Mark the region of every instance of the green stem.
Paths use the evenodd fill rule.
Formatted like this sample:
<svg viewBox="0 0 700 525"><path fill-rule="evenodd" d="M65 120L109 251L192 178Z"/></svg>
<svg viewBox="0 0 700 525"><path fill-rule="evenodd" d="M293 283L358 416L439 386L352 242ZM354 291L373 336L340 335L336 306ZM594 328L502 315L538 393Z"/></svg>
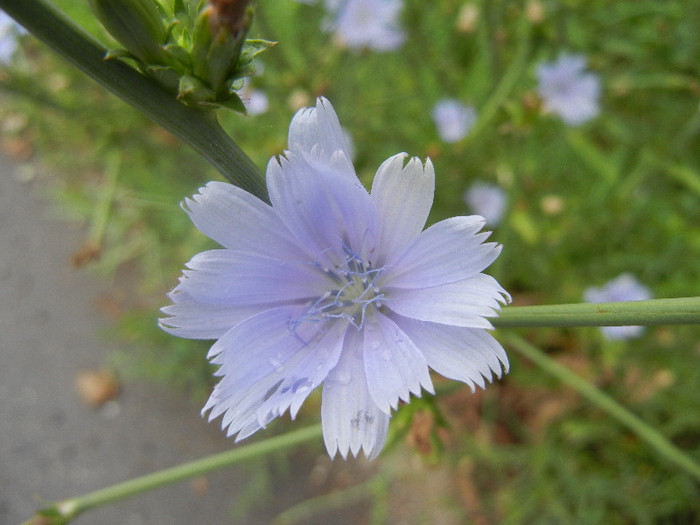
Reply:
<svg viewBox="0 0 700 525"><path fill-rule="evenodd" d="M67 523L84 511L130 497L196 476L224 468L243 461L263 456L272 452L295 446L312 439L318 438L321 434L321 425L317 424L234 449L140 477L71 499L64 500L37 512L38 516L49 518L45 523ZM39 518L26 523L40 523Z"/></svg>
<svg viewBox="0 0 700 525"><path fill-rule="evenodd" d="M492 93L479 109L478 118L474 125L465 139L465 141L471 141L484 129L490 124L492 119L497 115L500 108L516 86L523 73L528 62L528 58L530 51L530 27L524 19L519 28L516 36L517 40L517 47L513 59L505 71L498 84L495 88Z"/></svg>
<svg viewBox="0 0 700 525"><path fill-rule="evenodd" d="M318 519L319 514L326 513L357 505L371 498L374 488L377 482L374 478L370 480L347 488L312 498L307 499L279 514L271 523L271 525L291 525L299 523L314 523L314 518Z"/></svg>
<svg viewBox="0 0 700 525"><path fill-rule="evenodd" d="M613 399L591 384L582 379L570 370L550 358L534 346L515 334L510 333L502 337L504 341L516 351L534 363L542 370L558 379L576 391L586 399L606 412L614 419L625 426L654 449L661 456L684 470L695 478L700 481L700 465L673 444L662 435Z"/></svg>
<svg viewBox="0 0 700 525"><path fill-rule="evenodd" d="M660 325L679 324L700 324L700 297L687 297L685 298L655 299L640 301L544 305L515 307L511 306L503 309L498 317L491 320L492 324L497 327L565 327L588 326Z"/></svg>
<svg viewBox="0 0 700 525"><path fill-rule="evenodd" d="M597 189L601 191L607 191L619 178L618 170L616 169L614 159L604 155L579 129L570 129L566 134L567 141L571 148L586 165L600 176L602 183Z"/></svg>
<svg viewBox="0 0 700 525"><path fill-rule="evenodd" d="M120 60L105 60L106 48L78 27L65 15L45 0L0 0L0 7L33 34L89 76L188 144L201 154L232 183L266 201L268 197L263 177L254 164L220 126L213 111L196 109L185 105L142 74Z"/></svg>
<svg viewBox="0 0 700 525"><path fill-rule="evenodd" d="M662 168L667 176L684 185L689 190L696 194L696 196L700 197L700 174L691 168L683 165L670 162L662 163Z"/></svg>
<svg viewBox="0 0 700 525"><path fill-rule="evenodd" d="M92 223L89 239L98 246L102 245L103 239L109 222L110 214L113 205L117 187L117 182L121 169L121 156L118 151L112 150L107 154L105 170L105 184L99 193L98 199L93 210L91 223Z"/></svg>

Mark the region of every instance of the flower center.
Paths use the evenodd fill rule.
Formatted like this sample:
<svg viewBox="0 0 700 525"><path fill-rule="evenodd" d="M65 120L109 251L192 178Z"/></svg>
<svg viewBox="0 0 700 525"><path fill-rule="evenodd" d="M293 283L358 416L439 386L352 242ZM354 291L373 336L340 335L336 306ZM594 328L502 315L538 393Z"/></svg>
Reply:
<svg viewBox="0 0 700 525"><path fill-rule="evenodd" d="M334 319L345 319L359 330L363 327L366 310L372 305L379 308L384 297L381 293L376 283L384 268L373 268L370 262L353 253L344 244L343 249L346 258L343 264L332 269L322 270L338 285L326 292L313 303L302 317L293 323L292 329L304 322L311 322L317 324Z"/></svg>

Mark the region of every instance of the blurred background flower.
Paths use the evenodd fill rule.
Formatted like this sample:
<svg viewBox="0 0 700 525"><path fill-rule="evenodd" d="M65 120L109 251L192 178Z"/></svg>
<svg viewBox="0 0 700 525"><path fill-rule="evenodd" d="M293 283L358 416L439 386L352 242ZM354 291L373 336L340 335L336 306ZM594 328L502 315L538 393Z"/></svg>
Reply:
<svg viewBox="0 0 700 525"><path fill-rule="evenodd" d="M464 192L463 198L472 213L479 215L485 218L489 226L494 227L500 223L504 215L507 205L507 196L505 191L500 187L494 184L479 182L475 182L469 189Z"/></svg>
<svg viewBox="0 0 700 525"><path fill-rule="evenodd" d="M593 303L646 300L652 298L652 294L650 290L642 284L630 273L624 273L600 287L589 287L584 292L584 301ZM638 337L642 335L645 328L642 326L605 326L600 329L607 339L614 340L624 340Z"/></svg>
<svg viewBox="0 0 700 525"><path fill-rule="evenodd" d="M0 64L9 64L17 48L17 37L27 32L11 18L4 11L0 10Z"/></svg>
<svg viewBox="0 0 700 525"><path fill-rule="evenodd" d="M360 49L367 48L382 52L396 50L402 46L406 38L403 30L400 25L399 16L403 6L403 0L347 0L340 2L332 0L326 3L326 8L329 14L329 19L325 29L334 32L339 43L351 49Z"/></svg>
<svg viewBox="0 0 700 525"><path fill-rule="evenodd" d="M255 116L263 114L269 109L269 100L264 91L257 89L251 87L249 77L244 78L244 85L242 89L238 90L238 95L241 99L249 116Z"/></svg>
<svg viewBox="0 0 700 525"><path fill-rule="evenodd" d="M577 126L586 122L597 116L599 112L600 81L597 75L589 72L585 72L586 59L583 55L567 54L561 54L556 61L539 64L536 70L538 85L537 90L539 95L542 99L546 110L556 114L568 125Z"/></svg>
<svg viewBox="0 0 700 525"><path fill-rule="evenodd" d="M477 113L474 107L468 106L457 100L453 99L443 99L436 103L433 108L432 115L439 135L442 140L449 143L453 143L457 142L465 137L477 119Z"/></svg>

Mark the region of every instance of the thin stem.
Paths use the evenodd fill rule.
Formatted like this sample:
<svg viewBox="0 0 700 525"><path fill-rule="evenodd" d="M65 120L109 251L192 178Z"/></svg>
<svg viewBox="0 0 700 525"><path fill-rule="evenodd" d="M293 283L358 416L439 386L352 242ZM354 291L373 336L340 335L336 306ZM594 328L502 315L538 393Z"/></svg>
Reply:
<svg viewBox="0 0 700 525"><path fill-rule="evenodd" d="M272 452L295 446L321 436L321 425L317 424L234 449L140 477L74 498L65 500L40 510L37 514L51 520L43 523L67 523L84 511L130 497L171 484L193 477L224 468L243 461L263 456ZM26 523L39 523L35 520Z"/></svg>
<svg viewBox="0 0 700 525"><path fill-rule="evenodd" d="M614 419L625 426L654 449L662 457L678 466L698 480L700 480L700 466L693 459L678 448L657 431L606 394L591 384L582 379L570 370L551 359L545 354L516 334L509 333L505 335L503 339L510 347L534 363L542 370L560 380L591 402L606 412Z"/></svg>
<svg viewBox="0 0 700 525"><path fill-rule="evenodd" d="M298 523L310 523L314 522L314 518L323 512L328 512L358 505L362 501L370 499L377 481L374 479L340 490L312 498L307 499L279 514L271 523L271 525L292 525Z"/></svg>
<svg viewBox="0 0 700 525"><path fill-rule="evenodd" d="M585 164L601 177L604 191L608 189L619 179L619 175L612 159L604 155L580 130L573 129L568 131L566 135L567 141L572 149Z"/></svg>
<svg viewBox="0 0 700 525"><path fill-rule="evenodd" d="M524 19L519 27L516 35L517 41L517 47L513 59L490 96L483 104L479 110L478 118L476 122L465 139L465 141L471 141L484 129L489 125L492 119L497 115L500 108L516 86L525 69L530 51L530 27Z"/></svg>
<svg viewBox="0 0 700 525"><path fill-rule="evenodd" d="M602 326L649 325L689 324L700 324L700 297L687 297L685 298L657 299L637 301L602 303L591 303L523 306L519 307L511 306L503 309L498 317L490 320L495 327L557 327Z"/></svg>
<svg viewBox="0 0 700 525"><path fill-rule="evenodd" d="M201 154L232 183L266 201L268 197L263 177L254 164L220 126L213 111L189 107L179 101L148 78L120 60L105 60L106 48L78 27L65 15L45 0L0 0L0 7L33 34L78 68L115 94L188 144Z"/></svg>
<svg viewBox="0 0 700 525"><path fill-rule="evenodd" d="M121 169L121 156L115 149L108 154L106 161L105 178L105 184L100 193L92 214L92 226L88 239L98 247L102 245L104 235L108 225L110 216L110 212L114 203L115 194L117 189L117 181L119 177Z"/></svg>

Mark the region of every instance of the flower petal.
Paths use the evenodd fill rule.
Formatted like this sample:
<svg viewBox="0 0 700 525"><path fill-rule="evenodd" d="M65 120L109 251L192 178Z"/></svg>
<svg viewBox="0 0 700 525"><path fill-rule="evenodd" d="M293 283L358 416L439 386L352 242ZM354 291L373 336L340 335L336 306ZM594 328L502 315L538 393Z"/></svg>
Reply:
<svg viewBox="0 0 700 525"><path fill-rule="evenodd" d="M510 295L491 277L484 274L478 274L470 278L453 283L424 288L409 289L397 288L383 288L386 307L403 316L419 320L472 328L492 328L491 324L483 318L496 316L496 310L500 309L500 304L510 300Z"/></svg>
<svg viewBox="0 0 700 525"><path fill-rule="evenodd" d="M228 435L239 433L238 439L242 439L265 425L284 411L269 410L261 416L260 409L291 378L301 373L301 364L310 369L308 377L319 383L318 377L334 365L339 351L339 329L322 331L310 323L294 324L294 320L300 316L304 307L294 306L285 306L265 311L235 326L213 345L208 355L212 363L220 366L215 375L223 377L215 388L202 412L210 411L209 421L224 413L222 428L228 427ZM303 399L293 398L300 405Z"/></svg>
<svg viewBox="0 0 700 525"><path fill-rule="evenodd" d="M368 388L372 399L383 412L390 415L390 408L397 409L399 399L406 402L410 401L410 392L420 398L422 387L433 394L433 388L425 358L410 338L391 319L376 311L374 315L367 316L363 330L364 336L364 365Z"/></svg>
<svg viewBox="0 0 700 525"><path fill-rule="evenodd" d="M366 456L370 459L375 458L381 450L386 439L390 416L379 409L370 396L367 385L361 351L356 350L362 348L362 334L351 326L347 332L344 347L337 365L329 374L323 386L321 410L324 440L328 453L333 458L338 451L344 459L350 451L355 457L362 448Z"/></svg>
<svg viewBox="0 0 700 525"><path fill-rule="evenodd" d="M308 323L297 324L293 322L304 312L305 308L295 305L276 307L262 312L238 324L213 344L207 356L214 365L221 365L215 375L228 377L233 387L227 393L246 388L262 377L276 371L284 376L290 369L288 362L297 352L314 344L323 333ZM216 387L222 389L221 383Z"/></svg>
<svg viewBox="0 0 700 525"><path fill-rule="evenodd" d="M244 320L260 312L264 308L259 305L219 305L202 303L194 300L187 293L171 293L169 296L174 304L162 308L161 311L169 317L160 319L159 324L162 329L176 336L194 339L217 339L221 337L233 327Z"/></svg>
<svg viewBox="0 0 700 525"><path fill-rule="evenodd" d="M361 257L363 248L372 245L374 233L375 215L371 200L367 192L354 174L352 179L341 176L337 170L319 171L319 167L292 153L278 160L272 159L268 165L267 179L271 202L288 228L307 251L312 254L316 261L328 268L343 265L350 253Z"/></svg>
<svg viewBox="0 0 700 525"><path fill-rule="evenodd" d="M392 318L411 339L424 355L429 366L438 373L448 378L464 382L474 391L475 384L485 389L484 377L491 383L494 373L499 379L504 371L508 371L509 367L507 355L499 343L483 329L459 327L421 321L394 315Z"/></svg>
<svg viewBox="0 0 700 525"><path fill-rule="evenodd" d="M302 350L306 355L292 368L286 372L286 377L278 387L258 410L258 416L261 421L270 416L277 417L285 413L289 408L291 419L295 418L298 411L306 398L314 390L326 379L330 370L336 366L343 346L344 336L348 328L346 323L335 322L324 332L319 340L314 345Z"/></svg>
<svg viewBox="0 0 700 525"><path fill-rule="evenodd" d="M350 149L334 109L330 102L323 97L319 97L315 108L302 108L296 113L291 122L288 138L289 150L301 156L311 157L318 162L337 168L340 174L352 182L356 177L351 161ZM343 155L338 155L339 151Z"/></svg>
<svg viewBox="0 0 700 525"><path fill-rule="evenodd" d="M376 252L373 256L375 264L379 266L393 263L395 259L401 255L408 244L422 232L433 202L435 179L434 170L429 158L424 167L418 158L413 158L404 166L404 161L407 155L403 153L391 157L381 165L375 176L371 193L378 217L377 224Z"/></svg>
<svg viewBox="0 0 700 525"><path fill-rule="evenodd" d="M294 244L291 236L273 208L244 190L230 184L214 181L199 189L199 193L183 201L183 207L195 225L200 231L226 248L287 259L299 257L302 252Z"/></svg>
<svg viewBox="0 0 700 525"><path fill-rule="evenodd" d="M193 257L186 265L189 269L183 271L180 284L174 289L173 293L187 293L196 301L212 304L227 305L239 305L282 304L286 302L303 300L322 295L332 283L326 274L313 264L302 261L286 261L255 254L222 249L205 251Z"/></svg>
<svg viewBox="0 0 700 525"><path fill-rule="evenodd" d="M422 288L450 283L472 277L486 268L497 258L501 251L501 246L493 242L483 243L491 232L477 233L485 224L485 220L479 216L462 216L443 220L433 225L420 234L405 252L403 256L385 273L381 285L402 288Z"/></svg>

